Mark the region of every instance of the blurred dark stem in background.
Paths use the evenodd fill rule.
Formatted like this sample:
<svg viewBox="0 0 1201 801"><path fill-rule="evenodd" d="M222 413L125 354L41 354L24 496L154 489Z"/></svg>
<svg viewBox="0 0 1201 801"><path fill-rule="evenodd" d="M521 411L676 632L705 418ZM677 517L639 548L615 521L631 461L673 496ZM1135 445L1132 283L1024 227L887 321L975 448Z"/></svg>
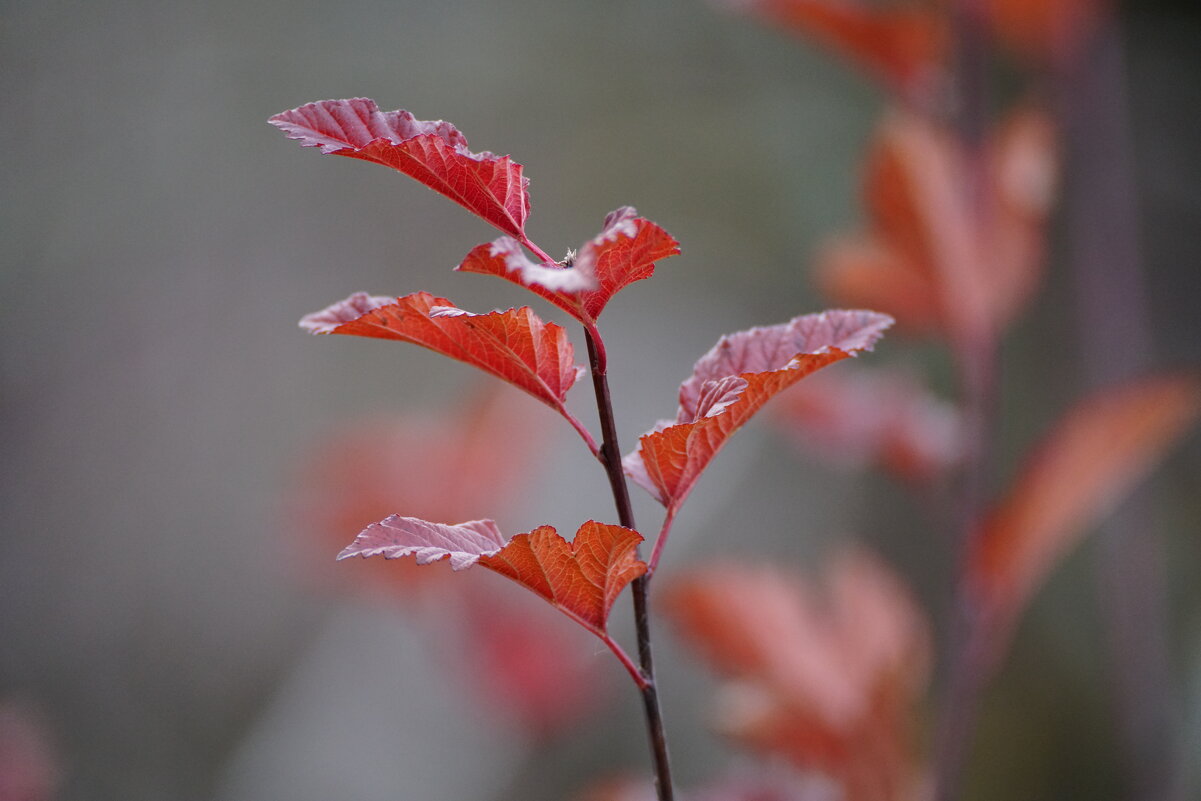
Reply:
<svg viewBox="0 0 1201 801"><path fill-rule="evenodd" d="M1058 103L1065 134L1066 189L1065 210L1069 268L1073 279L1079 352L1085 388L1096 388L1149 371L1156 362L1146 278L1140 248L1139 213L1123 31L1117 15L1103 14L1095 33L1072 64L1059 74ZM1123 747L1129 798L1144 801L1187 798L1181 767L1179 683L1172 676L1168 639L1168 604L1163 533L1157 528L1151 495L1144 487L1127 499L1099 531L1098 594L1108 641L1111 697Z"/></svg>

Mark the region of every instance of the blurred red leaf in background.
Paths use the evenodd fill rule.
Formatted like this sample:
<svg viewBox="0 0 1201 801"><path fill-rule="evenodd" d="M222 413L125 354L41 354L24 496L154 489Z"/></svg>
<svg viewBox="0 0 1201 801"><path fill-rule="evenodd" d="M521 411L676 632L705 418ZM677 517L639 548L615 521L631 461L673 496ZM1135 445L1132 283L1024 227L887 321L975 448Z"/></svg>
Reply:
<svg viewBox="0 0 1201 801"><path fill-rule="evenodd" d="M792 435L801 451L816 451L822 458L854 470L876 465L907 482L922 482L934 479L958 462L963 453L961 419L955 407L932 396L911 373L899 370L845 369L818 374L783 393L775 408L774 418L779 428Z"/></svg>
<svg viewBox="0 0 1201 801"><path fill-rule="evenodd" d="M985 615L997 647L1002 646L1009 629L1058 560L1097 522L1110 512L1192 427L1201 413L1201 379L1195 373L1152 376L1101 390L1074 405L1031 452L1005 496L987 514L973 537L965 577L978 611Z"/></svg>
<svg viewBox="0 0 1201 801"><path fill-rule="evenodd" d="M1101 14L1108 10L1109 4L1103 0L989 0L987 6L994 33L1014 52L1032 61L1039 66L1056 66L1074 60L1084 42L1092 32Z"/></svg>
<svg viewBox="0 0 1201 801"><path fill-rule="evenodd" d="M301 556L304 574L323 585L352 585L359 591L382 588L389 593L409 594L443 574L441 570L417 569L407 561L385 565L372 561L335 564L333 558L352 534L400 509L416 517L440 522L481 518L509 507L514 494L532 479L528 474L548 441L547 427L539 423L540 410L517 392L499 383L482 381L472 386L460 402L437 414L380 415L348 424L328 434L302 463L289 502L290 532Z"/></svg>
<svg viewBox="0 0 1201 801"><path fill-rule="evenodd" d="M824 591L777 568L724 564L688 571L674 580L663 595L664 609L680 635L729 680L719 696L718 725L720 730L754 751L784 756L801 768L821 770L841 785L848 801L885 801L910 797L921 777L913 735L913 706L925 689L930 659L930 636L925 617L893 573L864 550L842 552L825 571Z"/></svg>
<svg viewBox="0 0 1201 801"><path fill-rule="evenodd" d="M457 644L462 650L452 657L466 684L479 694L481 701L497 709L532 737L545 741L598 709L612 689L610 665L598 656L592 640L581 629L553 613L532 596L515 591L499 582L455 582L460 614L453 619L460 634Z"/></svg>
<svg viewBox="0 0 1201 801"><path fill-rule="evenodd" d="M312 102L271 117L269 122L306 147L319 147L322 153L358 158L396 169L449 198L507 234L524 238L524 224L529 212L528 180L522 176L522 167L507 156L498 157L489 152L474 153L469 150L466 138L451 124L444 121L421 121L405 110L381 112L374 101L364 98Z"/></svg>
<svg viewBox="0 0 1201 801"><path fill-rule="evenodd" d="M1034 110L1015 111L984 149L979 191L969 157L947 131L910 113L896 112L885 122L870 153L863 191L870 218L867 232L837 239L820 256L816 279L820 288L840 304L875 308L895 316L900 327L913 333L941 333L963 348L994 342L1031 297L1040 279L1046 218L1053 202L1056 168L1053 128L1045 116Z"/></svg>
<svg viewBox="0 0 1201 801"><path fill-rule="evenodd" d="M903 99L922 107L938 108L941 94L949 90L947 63L953 47L953 5L945 0L896 0L872 3L861 0L715 0L719 5L750 14L797 35L813 39L842 56ZM992 35L1033 68L1061 66L1074 61L1101 16L1111 10L1106 0L986 0L977 13Z"/></svg>
<svg viewBox="0 0 1201 801"><path fill-rule="evenodd" d="M475 385L460 402L437 413L378 416L340 427L318 445L302 467L290 504L289 550L299 557L306 581L322 587L339 587L359 593L380 593L403 602L402 609L425 623L449 672L471 665L460 678L471 693L525 734L541 740L586 717L611 689L610 675L592 647L575 635L576 627L544 614L541 603L498 582L449 581L449 566L417 566L414 560L333 560L351 534L399 509L433 521L472 519L510 507L520 490L537 478L531 471L543 452L549 435L538 408L515 390L489 380Z"/></svg>
<svg viewBox="0 0 1201 801"><path fill-rule="evenodd" d="M877 4L852 0L723 0L721 4L736 10L751 13L794 33L813 38L849 59L854 64L901 95L915 99L925 99L939 88L943 60L949 37L949 24L938 8L928 3L907 3Z"/></svg>
<svg viewBox="0 0 1201 801"><path fill-rule="evenodd" d="M58 796L60 764L58 755L45 721L35 708L26 701L5 699L0 701L0 801L51 801Z"/></svg>

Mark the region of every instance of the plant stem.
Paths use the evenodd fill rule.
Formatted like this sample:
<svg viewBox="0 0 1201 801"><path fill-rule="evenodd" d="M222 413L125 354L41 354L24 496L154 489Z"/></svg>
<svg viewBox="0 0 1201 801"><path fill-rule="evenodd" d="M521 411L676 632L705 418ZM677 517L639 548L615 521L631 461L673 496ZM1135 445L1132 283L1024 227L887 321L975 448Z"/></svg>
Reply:
<svg viewBox="0 0 1201 801"><path fill-rule="evenodd" d="M675 506L669 506L666 513L660 532L658 536L649 561L647 575L648 579L652 576L657 568L660 557L675 518L676 510Z"/></svg>
<svg viewBox="0 0 1201 801"><path fill-rule="evenodd" d="M634 607L640 667L645 683L640 686L655 773L655 783L659 801L673 801L674 797L666 735L658 698L652 656L648 608L648 589L649 575L644 575L631 583ZM617 509L620 525L636 530L628 489L623 471L607 377L607 369L601 358L603 350L593 329L586 327L586 338L602 433L600 456L608 477Z"/></svg>
<svg viewBox="0 0 1201 801"><path fill-rule="evenodd" d="M951 10L953 33L955 40L953 117L960 140L972 153L979 152L988 131L988 96L990 33L985 18L986 11L984 0L956 0Z"/></svg>
<svg viewBox="0 0 1201 801"><path fill-rule="evenodd" d="M605 644L615 655L631 676L640 690L645 690L647 686L648 682L640 667L633 662L623 648L614 640L609 635L605 634L600 637Z"/></svg>
<svg viewBox="0 0 1201 801"><path fill-rule="evenodd" d="M980 517L984 501L987 471L992 455L992 434L995 411L996 354L994 348L982 346L962 355L959 364L964 425L967 451L958 487L960 505L956 515L956 536L953 542L957 577L947 641L947 688L943 698L936 743L933 798L937 801L951 801L959 796L965 767L970 753L983 691L989 678L985 657L987 635L979 629L984 623L970 596L964 579L972 548L976 522Z"/></svg>
<svg viewBox="0 0 1201 801"><path fill-rule="evenodd" d="M554 265L558 263L536 244L527 238L522 238L522 244L542 260L547 265Z"/></svg>
<svg viewBox="0 0 1201 801"><path fill-rule="evenodd" d="M988 472L992 457L998 364L996 332L990 330L982 337L977 335L955 344L967 450L958 488L959 502L953 542L956 575L946 653L947 683L938 725L933 782L934 801L951 801L961 794L964 772L970 756L983 692L990 677L984 654L988 635L980 630L984 622L968 594L964 578L986 493ZM954 67L954 125L964 154L962 202L970 209L970 221L982 231L995 211L988 200L983 159L984 144L989 127L988 117L990 37L983 0L956 0L951 12L956 44Z"/></svg>
<svg viewBox="0 0 1201 801"><path fill-rule="evenodd" d="M591 434L583 424L573 415L564 408L560 411L574 429L579 433L592 454L599 459L601 459L600 450Z"/></svg>

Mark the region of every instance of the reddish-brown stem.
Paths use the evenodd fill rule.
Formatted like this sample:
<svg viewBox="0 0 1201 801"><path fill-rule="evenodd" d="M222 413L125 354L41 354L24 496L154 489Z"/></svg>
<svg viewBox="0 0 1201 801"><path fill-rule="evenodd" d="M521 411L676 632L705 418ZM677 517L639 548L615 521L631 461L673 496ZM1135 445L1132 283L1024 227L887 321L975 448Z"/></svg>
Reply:
<svg viewBox="0 0 1201 801"><path fill-rule="evenodd" d="M603 461L600 450L591 434L583 424L573 415L564 408L560 408L560 411L581 437L594 456ZM527 237L522 236L522 244L544 262L549 265L556 263L545 251ZM595 326L590 326L587 330L595 334ZM602 349L602 366L604 361Z"/></svg>
<svg viewBox="0 0 1201 801"><path fill-rule="evenodd" d="M639 666L635 664L619 643L612 639L607 633L601 636L602 640L616 656L629 673L640 690L645 690L648 684L647 678L643 674Z"/></svg>
<svg viewBox="0 0 1201 801"><path fill-rule="evenodd" d="M573 415L564 408L560 411L567 420L580 435L593 455L599 459L601 458L600 449L592 435L582 423Z"/></svg>
<svg viewBox="0 0 1201 801"><path fill-rule="evenodd" d="M950 801L960 795L964 770L969 758L981 700L990 669L980 654L986 637L979 627L984 623L974 607L962 578L987 489L987 476L992 454L997 362L994 331L962 338L955 344L967 449L958 486L959 502L953 544L957 574L946 653L948 683L943 699L936 741L933 796L936 801ZM964 153L962 202L972 211L972 222L981 227L993 212L986 200L982 147L988 130L988 93L990 58L989 32L983 0L957 0L952 10L956 42L954 123Z"/></svg>
<svg viewBox="0 0 1201 801"><path fill-rule="evenodd" d="M960 506L957 513L954 547L958 581L955 591L946 652L948 685L943 698L936 744L934 801L949 801L959 796L963 773L970 751L982 692L987 682L989 669L981 656L985 635L979 628L984 622L972 602L963 579L976 521L980 516L985 494L987 469L991 459L992 427L994 414L996 356L992 344L973 348L960 354L961 401L967 449L958 488Z"/></svg>
<svg viewBox="0 0 1201 801"><path fill-rule="evenodd" d="M553 265L558 263L536 244L526 237L522 237L522 244L542 260L546 265Z"/></svg>
<svg viewBox="0 0 1201 801"><path fill-rule="evenodd" d="M584 324L590 346L596 352L590 351L590 359L595 361L594 371L599 370L602 375L607 375L607 355L603 341L596 326L595 322L585 322Z"/></svg>
<svg viewBox="0 0 1201 801"><path fill-rule="evenodd" d="M657 693L651 646L648 605L649 572L635 580L631 585L634 607L640 668L644 683L640 684L655 774L658 801L673 801L674 797L666 735ZM627 528L636 529L628 488L623 471L605 365L600 355L603 351L596 328L585 326L586 338L602 434L601 459L607 474L617 509L619 523Z"/></svg>
<svg viewBox="0 0 1201 801"><path fill-rule="evenodd" d="M970 151L979 152L988 131L988 94L990 41L990 30L986 20L985 0L955 0L952 10L952 25L955 38L953 100L953 118L961 141Z"/></svg>
<svg viewBox="0 0 1201 801"><path fill-rule="evenodd" d="M648 564L647 577L652 577L656 569L675 517L676 511L676 506L669 506L666 512L663 523L651 554Z"/></svg>

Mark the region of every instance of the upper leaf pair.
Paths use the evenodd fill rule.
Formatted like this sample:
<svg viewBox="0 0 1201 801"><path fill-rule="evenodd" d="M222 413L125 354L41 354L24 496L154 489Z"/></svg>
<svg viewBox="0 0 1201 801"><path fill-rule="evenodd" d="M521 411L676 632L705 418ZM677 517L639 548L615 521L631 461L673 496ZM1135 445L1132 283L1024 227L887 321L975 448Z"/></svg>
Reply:
<svg viewBox="0 0 1201 801"><path fill-rule="evenodd" d="M607 215L601 233L582 247L572 264L557 264L527 238L524 227L529 211L528 179L523 177L521 165L488 152L474 153L468 149L466 139L450 122L417 120L406 110L382 112L373 100L359 98L313 102L270 118L269 122L306 147L319 147L323 153L359 158L394 168L456 202L508 235L473 250L459 267L462 271L497 275L525 287L563 308L586 325L594 322L613 295L628 284L652 275L655 261L679 253L678 242L653 222L637 217L633 207L622 207ZM522 250L524 245L542 257L542 263L531 262Z"/></svg>
<svg viewBox="0 0 1201 801"><path fill-rule="evenodd" d="M521 166L506 157L468 151L466 139L454 126L443 121L423 121L404 110L382 112L372 100L360 98L311 103L272 117L269 121L305 146L320 148L323 153L355 157L392 167L446 196L509 235L473 249L458 267L460 271L496 275L525 287L570 313L594 333L596 320L612 297L630 283L653 275L655 261L679 253L678 242L657 225L638 216L632 207L621 207L607 216L600 234L582 246L572 263L557 264L526 237L524 226L530 204ZM580 371L572 363L572 348L561 328L545 323L527 308L474 316L456 308L448 300L419 293L395 300L360 293L302 320L302 326L315 333L353 334L410 341L469 363L514 384L564 414L595 452L593 438L563 407L564 397ZM522 247L538 255L542 263L531 261ZM602 370L604 361L603 348L596 336Z"/></svg>

